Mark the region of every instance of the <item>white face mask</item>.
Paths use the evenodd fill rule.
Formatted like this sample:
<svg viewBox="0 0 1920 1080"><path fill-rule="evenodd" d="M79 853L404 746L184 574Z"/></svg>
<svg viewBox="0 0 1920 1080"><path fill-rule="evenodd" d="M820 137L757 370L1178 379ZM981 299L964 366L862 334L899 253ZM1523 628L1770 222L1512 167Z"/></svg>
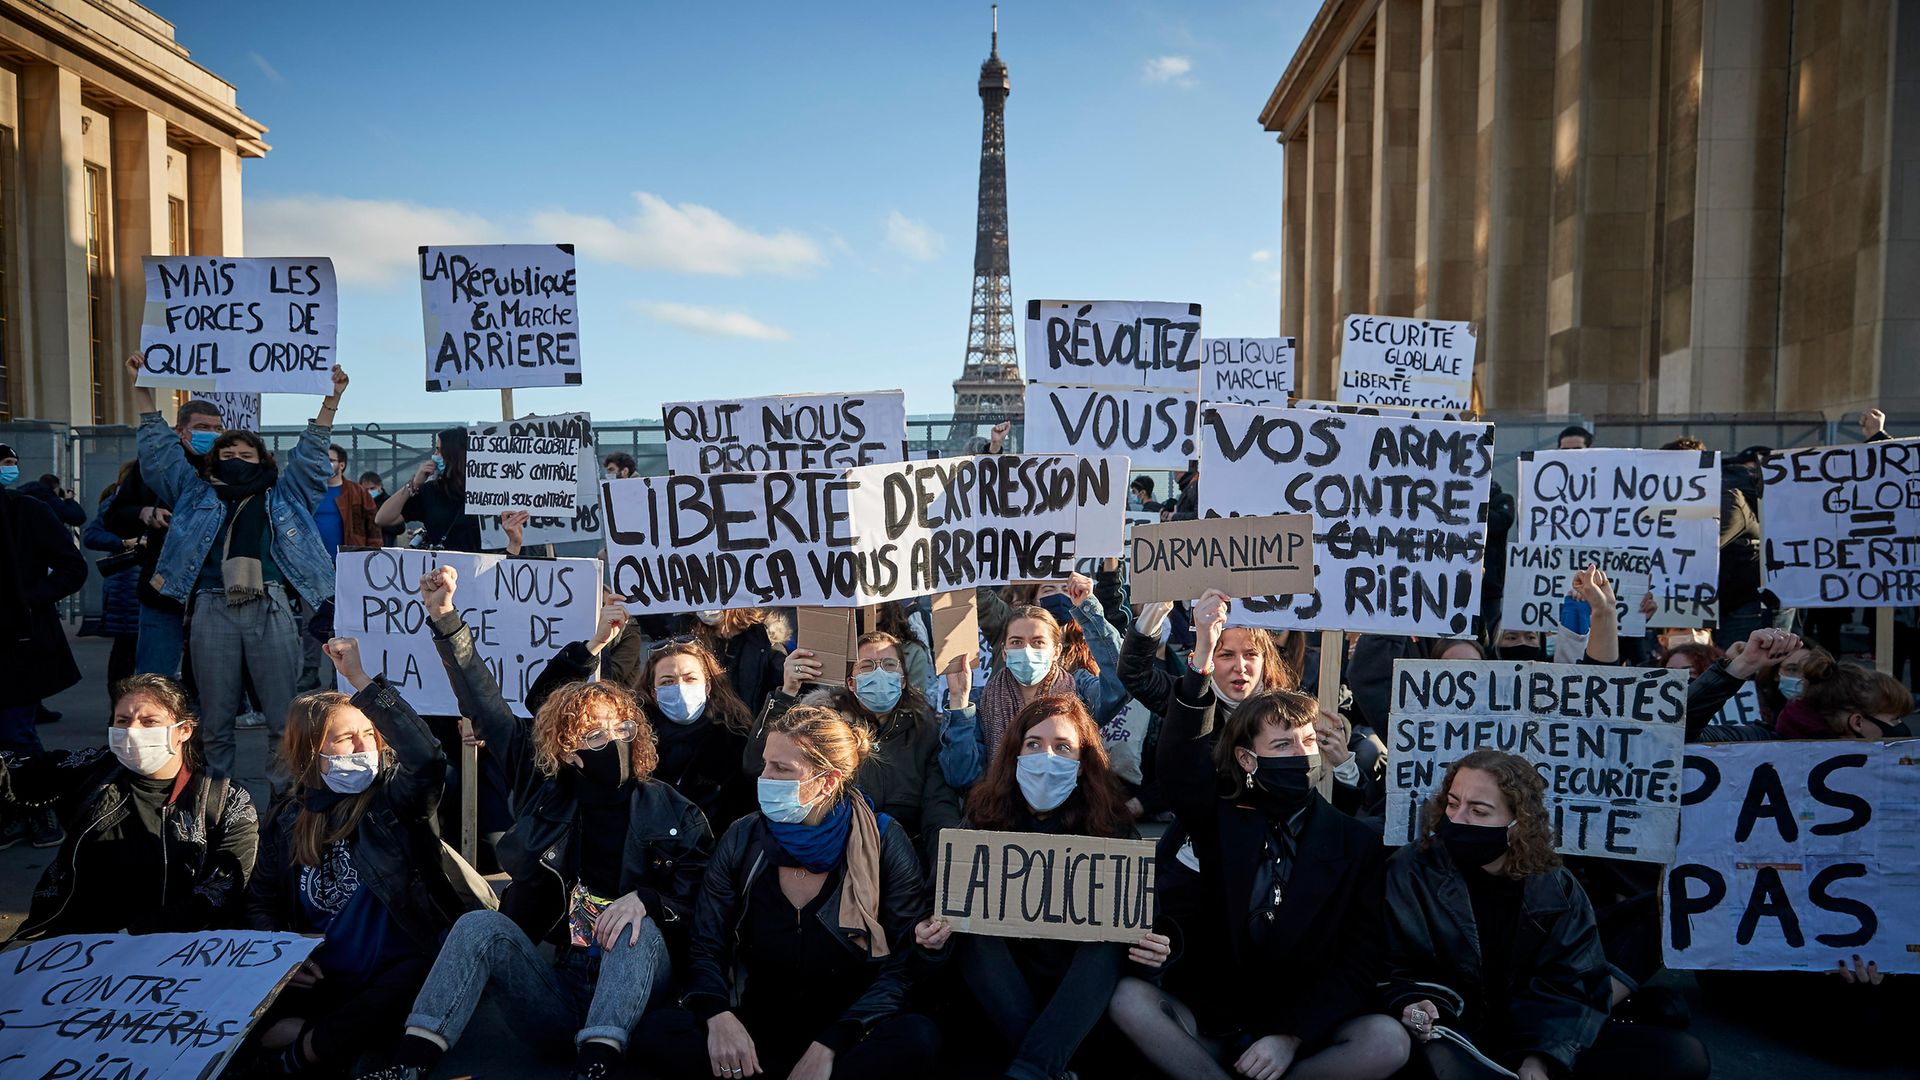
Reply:
<svg viewBox="0 0 1920 1080"><path fill-rule="evenodd" d="M129 727L113 726L109 728L109 747L121 764L130 770L145 776L152 776L163 768L178 753L172 743L173 730L179 726L178 722L160 727Z"/></svg>
<svg viewBox="0 0 1920 1080"><path fill-rule="evenodd" d="M339 755L322 755L322 779L328 788L338 794L349 795L358 794L367 790L379 772L381 754L377 749L362 752Z"/></svg>
<svg viewBox="0 0 1920 1080"><path fill-rule="evenodd" d="M725 611L718 609L712 610L702 610L695 613L697 619L702 623L709 626L718 625Z"/></svg>

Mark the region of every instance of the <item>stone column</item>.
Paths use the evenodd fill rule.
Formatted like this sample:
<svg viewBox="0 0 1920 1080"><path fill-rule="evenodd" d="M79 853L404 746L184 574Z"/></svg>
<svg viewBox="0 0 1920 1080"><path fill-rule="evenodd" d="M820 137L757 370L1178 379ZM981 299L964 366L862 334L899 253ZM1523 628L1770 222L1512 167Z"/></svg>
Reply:
<svg viewBox="0 0 1920 1080"><path fill-rule="evenodd" d="M1422 17L1414 235L1414 315L1421 317L1482 320L1485 307L1476 304L1475 230L1477 197L1480 0L1423 0Z"/></svg>
<svg viewBox="0 0 1920 1080"><path fill-rule="evenodd" d="M167 254L169 246L167 178L167 133L165 119L139 108L122 107L111 114L113 146L113 186L116 196L113 287L116 318L114 344L108 354L117 359L139 349L145 299L144 255ZM128 405L125 379L116 377L114 399L118 410L115 422L136 423Z"/></svg>
<svg viewBox="0 0 1920 1080"><path fill-rule="evenodd" d="M188 153L190 251L193 255L244 255L241 204L241 160L235 152L217 147L195 146Z"/></svg>
<svg viewBox="0 0 1920 1080"><path fill-rule="evenodd" d="M1416 150L1419 135L1422 26L1422 0L1383 0L1375 16L1372 206L1369 215L1371 230L1368 247L1369 281L1365 311L1404 317L1413 313L1415 220L1418 189Z"/></svg>
<svg viewBox="0 0 1920 1080"><path fill-rule="evenodd" d="M1305 238L1305 291L1298 359L1300 397L1331 398L1334 389L1332 357L1337 339L1337 318L1334 313L1334 246L1336 150L1338 119L1335 99L1324 98L1309 107L1307 124L1309 189Z"/></svg>
<svg viewBox="0 0 1920 1080"><path fill-rule="evenodd" d="M1284 147L1283 240L1281 258L1280 313L1279 334L1300 339L1307 291L1305 285L1307 210L1312 182L1308 141L1302 133L1291 133Z"/></svg>
<svg viewBox="0 0 1920 1080"><path fill-rule="evenodd" d="M31 314L31 340L24 343L27 360L18 367L22 382L16 384L15 416L84 425L93 423L85 239L85 165L82 140L79 75L47 64L27 64L21 69L21 175L25 191L23 223L28 253L21 295Z"/></svg>
<svg viewBox="0 0 1920 1080"><path fill-rule="evenodd" d="M1340 63L1335 175L1334 281L1332 351L1335 372L1342 335L1340 329L1347 314L1368 312L1370 280L1371 211L1375 178L1372 125L1374 112L1373 57L1370 53L1350 53Z"/></svg>
<svg viewBox="0 0 1920 1080"><path fill-rule="evenodd" d="M1896 13L1892 37L1894 84L1889 130L1890 146L1885 273L1882 289L1882 327L1877 396L1879 406L1890 414L1911 415L1920 411L1920 348L1920 282L1920 11L1910 2ZM1912 431L1896 431L1897 435L1911 435Z"/></svg>

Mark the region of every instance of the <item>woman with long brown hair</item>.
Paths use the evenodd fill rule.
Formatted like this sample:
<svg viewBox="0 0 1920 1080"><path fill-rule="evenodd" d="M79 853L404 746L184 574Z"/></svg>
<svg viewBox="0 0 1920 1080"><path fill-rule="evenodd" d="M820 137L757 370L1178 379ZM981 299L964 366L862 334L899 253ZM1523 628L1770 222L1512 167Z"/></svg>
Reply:
<svg viewBox="0 0 1920 1080"><path fill-rule="evenodd" d="M333 638L324 650L355 695L319 690L295 698L288 711L282 749L293 783L261 828L260 859L247 896L247 920L251 929L323 935L323 939L259 1027L257 1074L269 1075L350 1066L374 1037L396 1034L446 932L465 911L491 902L491 894L462 868L448 873L434 816L446 780L447 759L430 729L385 679L366 674L354 638Z"/></svg>
<svg viewBox="0 0 1920 1080"><path fill-rule="evenodd" d="M971 786L994 757L1019 711L1041 697L1065 694L1077 696L1099 723L1106 721L1124 703L1126 694L1112 668L1100 669L1076 629L1070 632L1048 608L1030 605L1013 608L999 639L997 667L982 688L977 706L971 703L967 684L950 684L948 703L950 718L944 734L940 762L949 783L959 790Z"/></svg>
<svg viewBox="0 0 1920 1080"><path fill-rule="evenodd" d="M1004 1075L1031 1080L1052 1080L1065 1072L1080 1045L1102 1016L1128 959L1148 970L1158 969L1171 953L1169 938L1150 932L1128 949L1117 943L1010 939L968 934L954 945L963 978L1011 1056ZM1123 787L1110 768L1098 725L1077 696L1055 695L1037 699L1020 710L1011 732L968 798L968 828L1110 838L1138 838ZM943 950L951 939L951 927L938 919L921 922L916 939L928 950Z"/></svg>
<svg viewBox="0 0 1920 1080"><path fill-rule="evenodd" d="M1610 972L1588 897L1557 855L1540 772L1525 758L1495 750L1476 750L1454 762L1421 813L1421 839L1394 854L1387 871L1388 1004L1415 1041L1437 1080L1499 1076L1477 1060L1469 1045L1525 1080L1572 1077L1695 1078L1709 1074L1705 1048L1692 1036L1669 1028L1609 1022Z"/></svg>

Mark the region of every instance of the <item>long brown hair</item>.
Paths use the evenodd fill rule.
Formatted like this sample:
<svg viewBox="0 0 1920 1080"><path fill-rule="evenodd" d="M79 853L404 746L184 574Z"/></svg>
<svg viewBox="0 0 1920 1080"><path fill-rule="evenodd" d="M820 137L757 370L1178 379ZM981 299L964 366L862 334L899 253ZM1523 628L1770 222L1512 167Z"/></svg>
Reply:
<svg viewBox="0 0 1920 1080"><path fill-rule="evenodd" d="M1241 781L1243 771L1233 755L1236 748L1252 749L1259 732L1270 724L1296 729L1313 726L1320 708L1315 697L1291 689L1273 689L1251 695L1232 710L1221 727L1213 751L1215 769L1223 796L1237 795L1244 787Z"/></svg>
<svg viewBox="0 0 1920 1080"><path fill-rule="evenodd" d="M563 685L544 701L534 719L532 734L535 768L544 775L553 776L559 771L561 757L580 748L584 736L601 725L589 715L595 704L607 704L617 713L617 722L634 722L638 730L629 747L630 772L636 780L644 780L652 775L658 764L658 752L654 730L647 715L630 691L616 683L580 681Z"/></svg>
<svg viewBox="0 0 1920 1080"><path fill-rule="evenodd" d="M1017 785L1017 765L1026 732L1051 719L1065 716L1073 724L1080 746L1080 775L1074 791L1056 811L1064 831L1072 834L1119 838L1129 834L1132 817L1127 808L1125 790L1112 771L1100 729L1076 694L1040 696L1020 710L985 773L974 787L966 807L970 826L990 830L1010 830L1023 815L1024 798Z"/></svg>
<svg viewBox="0 0 1920 1080"><path fill-rule="evenodd" d="M1500 874L1516 880L1560 866L1561 860L1554 848L1552 831L1544 804L1545 783L1534 765L1523 757L1493 749L1479 749L1471 752L1449 765L1442 785L1428 800L1421 813L1421 846L1431 848L1438 840L1439 823L1446 818L1448 793L1460 769L1476 769L1491 775L1516 816L1508 834L1508 848Z"/></svg>
<svg viewBox="0 0 1920 1080"><path fill-rule="evenodd" d="M1248 633L1262 661L1261 691L1293 690L1299 687L1304 664L1306 635L1301 631L1281 632L1287 634L1287 645L1283 647L1276 641L1275 632L1256 627L1228 626L1218 635L1215 645L1216 649L1223 643L1227 632ZM1208 658L1196 658L1196 663L1203 661Z"/></svg>
<svg viewBox="0 0 1920 1080"><path fill-rule="evenodd" d="M1029 603L1015 606L1011 609L1005 625L1008 629L1016 619L1029 619L1041 621L1051 628L1058 647L1056 659L1056 668L1070 673L1076 670L1084 670L1096 676L1100 675L1100 667L1093 657L1085 638L1076 620L1070 619L1063 625L1050 611L1036 604ZM1003 628L1001 640L997 645L1003 648L1006 632Z"/></svg>
<svg viewBox="0 0 1920 1080"><path fill-rule="evenodd" d="M1848 724L1853 715L1877 716L1888 714L1902 716L1914 710L1914 700L1911 692L1893 676L1851 662L1843 662L1834 665L1817 680L1810 678L1800 700L1822 717L1833 735L1844 738L1853 736Z"/></svg>
<svg viewBox="0 0 1920 1080"><path fill-rule="evenodd" d="M296 788L325 790L320 753L331 716L349 705L351 698L337 691L319 690L300 695L290 703L282 744L282 759L289 765ZM326 847L352 833L380 787L377 783L365 791L342 800L326 811L300 810L293 825L291 838L296 862L307 867L319 867ZM384 740L376 734L384 769L390 756Z"/></svg>
<svg viewBox="0 0 1920 1080"><path fill-rule="evenodd" d="M642 707L651 711L659 707L653 684L658 663L667 658L678 655L692 656L699 662L707 680L707 703L704 710L731 731L746 735L751 729L752 717L747 707L733 689L728 674L712 652L699 640L688 642L673 641L649 653L641 672L640 684L632 688L634 697Z"/></svg>

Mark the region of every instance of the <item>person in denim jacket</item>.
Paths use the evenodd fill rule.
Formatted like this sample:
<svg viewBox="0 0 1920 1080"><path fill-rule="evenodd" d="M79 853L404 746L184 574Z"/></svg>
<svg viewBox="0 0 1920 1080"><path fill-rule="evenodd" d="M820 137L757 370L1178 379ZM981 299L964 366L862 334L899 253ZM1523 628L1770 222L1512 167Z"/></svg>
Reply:
<svg viewBox="0 0 1920 1080"><path fill-rule="evenodd" d="M159 593L187 606L189 648L203 711L203 726L209 763L218 773L231 775L234 764L234 724L241 707L243 668L270 729L271 776L279 787L286 773L278 757L288 709L303 664L299 630L288 594L295 591L311 609L333 596L335 572L313 517L314 507L327 496L326 481L332 469L326 451L335 411L349 379L336 365L330 393L280 470L263 441L254 432L222 431L198 469L186 458L177 433L162 420L150 388L133 387L133 400L142 417L137 438L142 478L172 510L171 524L150 584ZM138 376L142 359L136 354L126 362L130 378Z"/></svg>

